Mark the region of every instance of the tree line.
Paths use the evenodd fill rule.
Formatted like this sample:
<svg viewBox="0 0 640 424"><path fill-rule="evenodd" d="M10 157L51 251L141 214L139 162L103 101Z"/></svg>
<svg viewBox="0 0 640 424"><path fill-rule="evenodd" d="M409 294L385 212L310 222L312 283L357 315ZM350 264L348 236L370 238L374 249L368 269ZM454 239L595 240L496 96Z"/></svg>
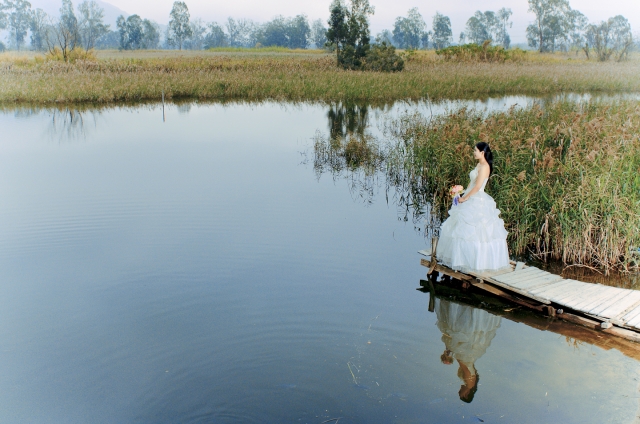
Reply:
<svg viewBox="0 0 640 424"><path fill-rule="evenodd" d="M368 19L374 12L374 7L362 0L334 0L329 7L330 17L326 23L319 19L310 23L305 14L292 17L277 16L264 24L245 19L228 18L222 25L215 22L206 23L198 18L192 20L186 2L176 1L173 5L168 26L163 27L138 15L119 16L115 29L104 23L104 12L95 0L84 0L75 9L72 0L62 0L59 18L52 18L41 9L32 9L28 0L0 0L0 29L8 29L8 47L19 50L28 47L34 50L44 51L56 48L64 52L76 48L116 48L125 50L166 48L199 50L220 47L246 47L277 46L295 49L322 48L341 49L342 37L348 38L345 45L353 46L352 61L365 56L366 45L387 45L403 49L442 49L455 44L450 18L437 12L432 18L430 29L417 8L410 9L405 16L397 16L392 30L383 30L373 39L369 33ZM635 45L628 19L619 15L598 23L590 23L582 13L571 8L568 0L527 0L534 21L526 28L527 44L541 52L577 50L603 61L612 58L622 60ZM457 44L482 44L487 40L506 49L510 48L511 8L502 8L497 11L477 11L467 20L464 31L458 36ZM0 50L6 47L0 42Z"/></svg>

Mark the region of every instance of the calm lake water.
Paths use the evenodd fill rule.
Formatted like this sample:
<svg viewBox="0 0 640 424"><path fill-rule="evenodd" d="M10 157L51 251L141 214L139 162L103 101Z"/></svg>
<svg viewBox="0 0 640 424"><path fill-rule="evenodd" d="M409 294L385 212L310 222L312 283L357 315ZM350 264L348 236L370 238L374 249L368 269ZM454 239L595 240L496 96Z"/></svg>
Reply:
<svg viewBox="0 0 640 424"><path fill-rule="evenodd" d="M126 107L76 113L25 109L0 112L0 423L257 422L351 423L635 423L639 408L640 363L615 349L606 349L439 298L435 313L428 312L429 295L415 290L425 273L416 251L425 247L425 239L412 223L399 220L397 208L383 194L363 198L348 179L316 174L307 156L315 133L328 134L327 105L250 104L166 106L164 123L161 106ZM440 360L452 340L460 342L457 355L476 368L479 378L472 402L461 400L460 364ZM385 113L396 114L407 107L433 114L452 106L400 105L370 112L372 130ZM526 104L527 99L513 97L483 104L495 109Z"/></svg>

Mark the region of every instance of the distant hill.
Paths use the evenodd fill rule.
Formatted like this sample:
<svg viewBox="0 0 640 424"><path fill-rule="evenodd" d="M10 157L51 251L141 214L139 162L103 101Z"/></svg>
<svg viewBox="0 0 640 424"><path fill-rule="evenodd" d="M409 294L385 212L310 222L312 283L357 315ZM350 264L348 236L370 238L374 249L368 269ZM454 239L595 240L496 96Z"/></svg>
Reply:
<svg viewBox="0 0 640 424"><path fill-rule="evenodd" d="M95 0L104 10L104 21L111 26L111 30L115 30L117 17L121 15L128 17L130 14L109 3L101 0ZM53 17L59 16L59 12L62 2L59 0L30 0L33 9L39 8L44 10L48 14ZM77 6L82 2L77 0L73 2L77 12Z"/></svg>

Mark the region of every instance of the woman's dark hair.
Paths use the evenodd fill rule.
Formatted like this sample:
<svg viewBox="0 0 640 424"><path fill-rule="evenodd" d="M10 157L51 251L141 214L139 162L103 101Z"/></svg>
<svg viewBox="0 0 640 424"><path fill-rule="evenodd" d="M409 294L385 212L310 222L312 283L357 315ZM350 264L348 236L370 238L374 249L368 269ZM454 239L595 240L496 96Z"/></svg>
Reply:
<svg viewBox="0 0 640 424"><path fill-rule="evenodd" d="M484 142L480 142L475 145L475 146L479 151L484 153L484 157L485 159L488 163L490 167L490 175L492 174L493 170L493 156L490 148L488 143Z"/></svg>
<svg viewBox="0 0 640 424"><path fill-rule="evenodd" d="M472 387L467 395L463 397L460 397L461 400L466 403L470 403L473 401L475 394L478 389L479 375L476 371L476 377L474 386Z"/></svg>

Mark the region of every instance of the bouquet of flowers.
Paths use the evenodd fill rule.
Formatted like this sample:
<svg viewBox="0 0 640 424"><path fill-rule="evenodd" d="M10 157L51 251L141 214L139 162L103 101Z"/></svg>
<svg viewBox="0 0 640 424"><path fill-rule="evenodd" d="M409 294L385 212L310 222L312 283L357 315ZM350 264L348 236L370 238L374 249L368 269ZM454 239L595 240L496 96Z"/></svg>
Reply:
<svg viewBox="0 0 640 424"><path fill-rule="evenodd" d="M464 187L460 185L455 185L451 187L449 191L450 195L453 199L453 205L456 206L459 204L460 193L464 190Z"/></svg>

